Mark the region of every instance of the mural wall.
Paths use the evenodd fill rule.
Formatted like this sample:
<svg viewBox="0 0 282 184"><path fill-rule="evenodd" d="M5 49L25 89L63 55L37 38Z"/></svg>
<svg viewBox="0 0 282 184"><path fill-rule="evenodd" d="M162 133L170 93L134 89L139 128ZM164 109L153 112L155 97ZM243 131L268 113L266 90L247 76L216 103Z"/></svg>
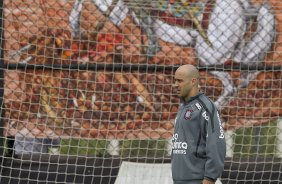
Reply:
<svg viewBox="0 0 282 184"><path fill-rule="evenodd" d="M281 47L282 15L281 16L282 4L279 0L259 1L229 0L172 0L168 1L162 0L151 1L143 0L96 0L56 1L34 0L29 2L17 0L4 2L5 56L5 64L25 63L39 65L50 64L63 65L97 63L132 64L141 64L167 66L186 64L205 67L221 65L227 68L243 68L239 70L227 70L201 71L201 89L214 100L221 111L225 129L234 129L268 123L281 117L282 111L281 71L274 68L282 65ZM109 139L116 138L122 139L171 138L173 129L173 123L178 107L179 101L174 90L173 71L153 72L132 72L77 70L66 69L56 70L49 67L35 70L29 69L5 70L5 121L7 125L6 135L20 134L33 137L66 137L73 136L77 137ZM250 68L265 69L272 68L273 70L253 70Z"/></svg>

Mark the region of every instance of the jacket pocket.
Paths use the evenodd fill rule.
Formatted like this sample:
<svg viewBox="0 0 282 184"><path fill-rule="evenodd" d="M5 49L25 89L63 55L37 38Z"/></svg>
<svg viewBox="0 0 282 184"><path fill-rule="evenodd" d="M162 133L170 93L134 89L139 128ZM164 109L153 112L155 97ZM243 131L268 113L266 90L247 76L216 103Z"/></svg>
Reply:
<svg viewBox="0 0 282 184"><path fill-rule="evenodd" d="M201 149L201 146L204 146L202 145L201 144L201 140L202 134L200 130L199 134L196 147L195 154L194 154L196 158L202 159L206 159L206 156L204 152L203 153L203 149Z"/></svg>
<svg viewBox="0 0 282 184"><path fill-rule="evenodd" d="M199 157L198 150L200 145L201 139L201 131L199 131L199 133L196 147L195 155L198 159Z"/></svg>

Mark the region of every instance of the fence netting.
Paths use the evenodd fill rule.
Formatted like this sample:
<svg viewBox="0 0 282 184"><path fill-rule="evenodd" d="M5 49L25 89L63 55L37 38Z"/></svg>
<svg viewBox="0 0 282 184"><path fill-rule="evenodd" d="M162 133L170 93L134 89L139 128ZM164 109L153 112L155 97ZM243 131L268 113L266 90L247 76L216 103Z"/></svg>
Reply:
<svg viewBox="0 0 282 184"><path fill-rule="evenodd" d="M2 119L4 146L3 156L4 160L1 166L2 181L7 183L20 182L22 177L32 183L48 182L77 183L114 183L122 161L130 161L146 163L169 163L174 123L180 101L176 93L174 74L176 67L185 64L192 64L200 69L200 89L214 101L220 111L227 144L227 155L225 169L220 179L221 183L277 183L281 180L282 134L282 92L281 57L282 4L279 0L261 1L235 0L151 0L82 0L60 1L31 0L27 1L12 0L3 2L2 28L3 32L2 45L3 52L2 63L4 76L1 80L4 85L2 112ZM54 167L65 169L50 170ZM67 175L74 172L74 176Z"/></svg>

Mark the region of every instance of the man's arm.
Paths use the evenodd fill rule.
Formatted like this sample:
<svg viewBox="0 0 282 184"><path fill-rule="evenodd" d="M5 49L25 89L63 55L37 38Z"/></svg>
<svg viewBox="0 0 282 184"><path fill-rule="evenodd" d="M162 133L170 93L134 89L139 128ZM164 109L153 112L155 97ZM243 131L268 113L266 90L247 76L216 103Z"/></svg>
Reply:
<svg viewBox="0 0 282 184"><path fill-rule="evenodd" d="M206 151L207 159L205 167L205 175L204 173L205 178L203 182L204 183L208 184L209 182L207 181L214 182L220 176L224 168L224 164L226 149L226 145L224 135L224 131L221 125L221 122L219 114L214 104L213 106L214 110L210 112L215 114L210 114L210 115L206 128L207 135L206 140Z"/></svg>

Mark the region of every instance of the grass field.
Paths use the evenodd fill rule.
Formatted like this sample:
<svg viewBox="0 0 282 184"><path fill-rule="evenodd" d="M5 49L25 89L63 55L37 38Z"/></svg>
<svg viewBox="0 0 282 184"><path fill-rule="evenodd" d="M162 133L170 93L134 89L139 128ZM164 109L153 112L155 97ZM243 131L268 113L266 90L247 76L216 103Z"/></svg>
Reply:
<svg viewBox="0 0 282 184"><path fill-rule="evenodd" d="M234 157L262 156L266 156L271 157L275 155L277 151L276 150L277 126L277 122L271 122L271 123L255 127L243 128L236 130L233 136L234 141ZM167 152L166 148L167 144L167 140L161 139L157 140L120 140L119 145L120 157L140 158L157 158L166 156ZM60 147L60 154L67 155L92 156L103 156L107 155L107 147L110 142L106 140L102 140L80 139L74 138L72 139L62 139Z"/></svg>
<svg viewBox="0 0 282 184"><path fill-rule="evenodd" d="M235 142L234 147L234 157L250 156L254 155L259 156L274 156L276 152L275 150L277 133L276 122L272 122L272 123L256 127L244 128L239 129L235 131L234 138ZM163 157L166 153L166 140L120 140L120 156L125 157ZM61 144L60 153L70 155L98 155L102 156L107 154L106 148L107 148L108 141L102 140L94 140L72 139L68 139L66 140L62 140Z"/></svg>
<svg viewBox="0 0 282 184"><path fill-rule="evenodd" d="M120 156L125 157L163 157L166 153L166 140L121 140L120 143ZM60 152L61 154L78 155L89 155L87 156L96 155L100 155L102 156L107 154L107 146L109 142L104 140L96 140L71 139L67 140L62 140L61 145Z"/></svg>
<svg viewBox="0 0 282 184"><path fill-rule="evenodd" d="M277 126L277 122L272 122L268 124L255 127L245 128L240 129L236 130L235 135L235 139L234 156L249 156L253 155L262 156L274 156L276 153L276 148Z"/></svg>

